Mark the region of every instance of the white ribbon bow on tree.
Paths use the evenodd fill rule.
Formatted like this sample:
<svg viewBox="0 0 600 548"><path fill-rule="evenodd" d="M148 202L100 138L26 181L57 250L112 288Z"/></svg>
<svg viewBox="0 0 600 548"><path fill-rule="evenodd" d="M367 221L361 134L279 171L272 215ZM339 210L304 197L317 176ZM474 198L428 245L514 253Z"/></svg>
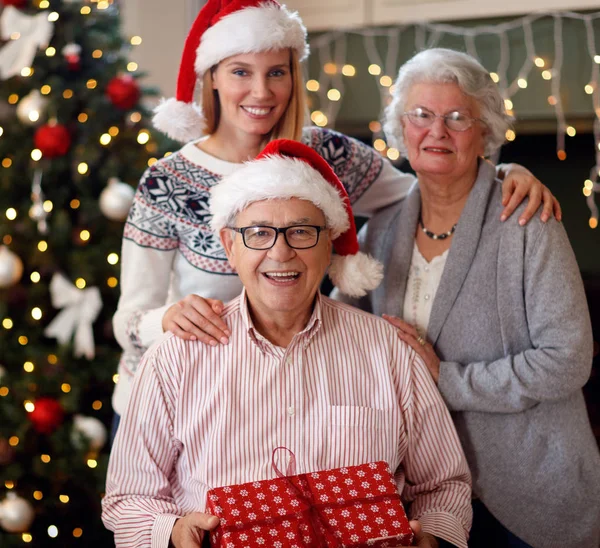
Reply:
<svg viewBox="0 0 600 548"><path fill-rule="evenodd" d="M84 289L79 289L75 286L62 274L54 274L50 284L50 292L52 304L57 309L63 309L46 328L44 332L45 336L55 338L62 344L68 343L75 332L74 345L74 353L75 357L85 356L89 361L95 357L95 349L92 325L96 319L103 305L99 289L95 287Z"/></svg>
<svg viewBox="0 0 600 548"><path fill-rule="evenodd" d="M54 24L48 20L48 12L42 12L32 16L22 13L13 6L6 6L0 17L0 38L10 41L0 49L0 79L4 80L21 73L22 68L31 67L35 56L40 47L47 46L53 34ZM18 39L10 39L14 35L18 35Z"/></svg>

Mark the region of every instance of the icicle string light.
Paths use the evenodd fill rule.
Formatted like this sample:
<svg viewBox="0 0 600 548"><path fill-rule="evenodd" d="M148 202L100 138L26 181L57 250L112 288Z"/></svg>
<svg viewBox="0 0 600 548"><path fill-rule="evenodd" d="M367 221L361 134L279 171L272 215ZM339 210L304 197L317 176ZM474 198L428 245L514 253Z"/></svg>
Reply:
<svg viewBox="0 0 600 548"><path fill-rule="evenodd" d="M394 80L399 67L400 41L411 29L414 33L414 51L437 46L446 35L460 37L464 40L465 51L482 62L477 45L477 37L496 36L499 43L499 59L496 67L487 67L497 74L493 76L508 107L512 105L511 98L528 84L528 80L537 65L545 80L549 80L550 94L548 101L554 109L557 126L557 157L562 160L566 158L565 133L575 134L567 123L561 93L561 85L564 55L563 22L568 19L582 22L585 26L587 51L592 66L589 80L580 84L591 98L594 114L593 130L595 145L594 157L595 165L590 171L591 189L589 183L584 191L591 214L590 227L595 228L598 224L599 211L595 203L595 195L600 193L600 60L596 47L596 35L593 23L600 18L600 12L583 14L572 12L537 12L507 22L468 27L428 22L412 25L402 25L391 28L366 28L327 32L311 39L311 49L316 52L320 65L318 104L312 105L313 116L316 112L322 125L334 126L341 107L344 93L344 79L341 69L346 63L357 65L347 58L347 40L350 35L361 36L369 65L380 67L380 71L370 70L380 94L380 113L390 101L389 80L381 78L387 76ZM553 60L542 59L538 57L534 39L533 25L537 20L551 18L553 23ZM513 80L509 81L509 67L514 65L511 53L508 33L521 30L525 49L524 57ZM385 139L378 124L374 124L373 139ZM333 87L340 92L328 98L328 91ZM385 155L388 150L387 145L377 147ZM326 66L335 65L336 71L325 71ZM518 113L510 109L512 114L518 117Z"/></svg>

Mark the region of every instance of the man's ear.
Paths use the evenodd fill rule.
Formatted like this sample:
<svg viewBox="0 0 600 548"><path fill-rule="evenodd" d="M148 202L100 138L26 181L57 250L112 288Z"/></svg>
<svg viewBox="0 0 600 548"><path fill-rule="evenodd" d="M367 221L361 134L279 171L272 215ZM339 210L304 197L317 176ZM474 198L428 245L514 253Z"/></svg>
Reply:
<svg viewBox="0 0 600 548"><path fill-rule="evenodd" d="M235 254L233 250L234 244L234 239L233 241L235 235L231 229L227 228L222 228L219 234L221 242L231 267L235 270Z"/></svg>

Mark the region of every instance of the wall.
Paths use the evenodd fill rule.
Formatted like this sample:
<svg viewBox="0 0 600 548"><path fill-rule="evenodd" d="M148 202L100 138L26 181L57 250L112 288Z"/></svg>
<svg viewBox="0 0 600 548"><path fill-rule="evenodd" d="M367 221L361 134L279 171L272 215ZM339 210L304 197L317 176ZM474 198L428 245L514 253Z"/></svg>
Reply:
<svg viewBox="0 0 600 548"><path fill-rule="evenodd" d="M131 60L137 62L141 71L147 71L148 75L143 80L143 84L160 89L163 96L170 97L175 94L177 75L185 38L194 19L204 2L200 0L175 0L167 3L157 0L127 0L121 3L124 31L129 36L137 35L142 37L142 44L133 48Z"/></svg>

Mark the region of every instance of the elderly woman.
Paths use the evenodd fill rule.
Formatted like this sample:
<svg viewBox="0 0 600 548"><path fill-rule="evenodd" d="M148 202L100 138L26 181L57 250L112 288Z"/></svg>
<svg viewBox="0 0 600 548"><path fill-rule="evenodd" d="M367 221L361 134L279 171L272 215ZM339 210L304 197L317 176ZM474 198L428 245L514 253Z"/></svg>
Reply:
<svg viewBox="0 0 600 548"><path fill-rule="evenodd" d="M484 67L468 55L445 49L431 49L417 54L399 70L394 98L386 113L388 134L406 155L419 178L404 201L383 210L370 220L361 233L362 248L385 264L384 284L356 304L384 317L398 327L399 334L423 359L452 413L472 471L475 513L470 546L597 547L600 541L600 457L590 426L581 389L590 374L592 351L590 320L578 267L563 226L554 219L545 224L537 218L522 228L516 218L500 223L501 193L493 168L484 158L502 145L510 120L504 111L503 100Z"/></svg>

